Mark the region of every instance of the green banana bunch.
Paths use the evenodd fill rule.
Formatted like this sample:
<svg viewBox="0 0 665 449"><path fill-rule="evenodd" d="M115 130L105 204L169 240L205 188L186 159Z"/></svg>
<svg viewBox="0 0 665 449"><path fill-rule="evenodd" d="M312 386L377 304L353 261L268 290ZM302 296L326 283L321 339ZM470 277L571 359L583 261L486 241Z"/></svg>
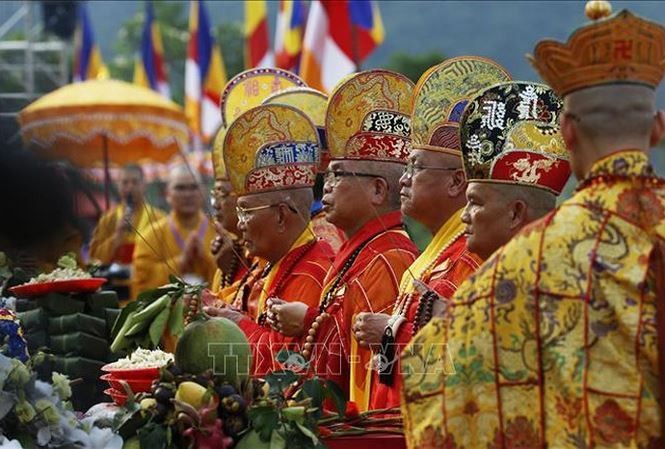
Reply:
<svg viewBox="0 0 665 449"><path fill-rule="evenodd" d="M112 334L114 338L110 348L113 353L132 350L138 347L153 349L158 346L162 335L167 327L172 335L178 336L184 328L184 304L183 297L184 293L200 295L203 286L193 286L185 283L181 280L173 277L170 284L140 294L138 300L126 306L114 325Z"/></svg>

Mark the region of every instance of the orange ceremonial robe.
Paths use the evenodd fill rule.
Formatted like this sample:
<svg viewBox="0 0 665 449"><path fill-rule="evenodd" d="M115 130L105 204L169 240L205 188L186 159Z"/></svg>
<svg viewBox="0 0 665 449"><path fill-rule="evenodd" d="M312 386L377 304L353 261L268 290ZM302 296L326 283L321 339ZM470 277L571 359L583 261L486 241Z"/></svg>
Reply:
<svg viewBox="0 0 665 449"><path fill-rule="evenodd" d="M351 334L351 328L356 315L362 312L380 313L390 310L397 296L402 275L417 256L418 250L403 230L400 212L391 212L371 221L342 245L333 266L327 275L322 295L322 305L329 290L332 301L324 310L331 315L322 321L315 336L310 367L312 374L335 381L342 389L350 400L355 401L361 411L368 409L369 401L371 350L358 346ZM319 314L321 305L309 309L306 317L305 330L309 329L312 323ZM348 261L357 253L350 267ZM341 279L335 283L339 273L343 273ZM303 348L307 333L300 344Z"/></svg>
<svg viewBox="0 0 665 449"><path fill-rule="evenodd" d="M268 297L276 297L287 301L301 301L312 307L318 303L325 275L332 263L334 252L328 243L315 237L312 228L308 227L292 246L288 253L274 265L266 265L264 269L257 266L250 274L254 279L248 283L248 287L242 287L245 291L239 292L239 296L248 295L249 299L242 299L243 304L250 304L250 316L241 320L238 324L246 335L252 347L253 354L252 373L256 376L264 376L274 370L282 369L274 357L284 348L291 348L298 338L286 337L272 329L264 323L266 302ZM256 313L251 314L252 304L256 304ZM255 319L251 319L251 315L255 315Z"/></svg>
<svg viewBox="0 0 665 449"><path fill-rule="evenodd" d="M319 212L314 214L311 220L314 232L318 237L328 242L331 246L333 250L336 254L346 239L344 232L336 226L329 222L327 220L324 212Z"/></svg>
<svg viewBox="0 0 665 449"><path fill-rule="evenodd" d="M400 287L400 296L398 302L403 301L409 305L405 315L406 321L399 327L395 337L395 361L392 367L392 381L390 385L381 382L377 371L373 371L370 405L371 409L399 407L401 390L401 365L399 361L399 354L414 336L422 322L417 323L417 312L422 295L418 290L413 287L413 276L415 276L445 300L449 299L466 278L476 271L482 262L478 256L468 251L464 234L464 225L460 219L462 211L457 211L439 230L423 253L404 275ZM424 269L419 269L417 265L421 265Z"/></svg>

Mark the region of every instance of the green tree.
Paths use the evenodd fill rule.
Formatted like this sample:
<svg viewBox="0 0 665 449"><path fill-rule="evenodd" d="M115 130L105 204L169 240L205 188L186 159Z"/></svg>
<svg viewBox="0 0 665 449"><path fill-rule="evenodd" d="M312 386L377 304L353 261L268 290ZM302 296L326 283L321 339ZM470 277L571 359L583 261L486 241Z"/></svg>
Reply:
<svg viewBox="0 0 665 449"><path fill-rule="evenodd" d="M436 51L413 55L402 52L393 53L390 57L387 67L389 69L405 75L415 83L426 70L435 65L441 62L445 59L444 55Z"/></svg>
<svg viewBox="0 0 665 449"><path fill-rule="evenodd" d="M188 41L189 39L187 2L153 2L156 20L159 24L164 48L164 57L167 68L172 98L177 102L183 105L185 68ZM133 80L134 66L140 47L141 35L144 22L144 11L140 11L122 25L118 34L118 38L114 45L115 56L109 65L112 77L129 81ZM243 39L241 26L236 23L225 22L217 26L214 31L217 41L221 43L223 57L227 73L229 77L239 72L242 68L242 51Z"/></svg>

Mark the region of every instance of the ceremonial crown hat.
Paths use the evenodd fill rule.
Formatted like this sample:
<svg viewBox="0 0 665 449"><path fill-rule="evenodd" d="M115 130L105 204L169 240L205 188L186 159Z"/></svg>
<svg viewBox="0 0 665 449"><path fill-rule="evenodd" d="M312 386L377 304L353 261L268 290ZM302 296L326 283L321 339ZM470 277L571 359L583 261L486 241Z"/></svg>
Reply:
<svg viewBox="0 0 665 449"><path fill-rule="evenodd" d="M414 84L403 75L385 70L377 69L352 74L338 84L329 98L326 120L327 143L331 159L348 159L406 163L410 150L410 117Z"/></svg>
<svg viewBox="0 0 665 449"><path fill-rule="evenodd" d="M558 122L562 102L548 86L536 83L516 81L497 84L480 92L467 106L460 121L460 134L463 164L468 181L501 183L531 186L545 189L557 195L561 192L570 174L567 150L561 137Z"/></svg>
<svg viewBox="0 0 665 449"><path fill-rule="evenodd" d="M213 141L212 158L216 179L223 179L227 178L223 157L223 144L225 136L225 130L236 117L251 108L260 105L265 98L279 91L296 86L302 86L306 85L299 77L292 73L281 69L271 68L256 68L241 72L228 81L222 92L220 100L220 111L222 123Z"/></svg>
<svg viewBox="0 0 665 449"><path fill-rule="evenodd" d="M411 124L412 148L446 153L461 156L459 137L459 122L465 107L470 99L483 89L500 82L508 81L512 78L503 67L491 60L474 56L452 58L432 67L422 75L415 87Z"/></svg>
<svg viewBox="0 0 665 449"><path fill-rule="evenodd" d="M316 128L319 135L319 139L321 146L320 156L321 162L319 170L325 170L329 160L329 155L327 148L325 126L325 119L328 100L328 96L320 91L307 87L291 87L270 95L264 100L262 104L282 104L291 106L301 111L312 121Z"/></svg>
<svg viewBox="0 0 665 449"><path fill-rule="evenodd" d="M562 97L577 90L606 84L623 83L640 84L654 88L659 84L665 74L665 27L659 24L636 16L626 9L607 17L611 11L609 3L604 1L594 1L587 4L587 15L594 21L574 31L565 44L551 40L544 40L538 43L532 56L526 55L542 78Z"/></svg>
<svg viewBox="0 0 665 449"><path fill-rule="evenodd" d="M305 114L293 107L279 104L260 105L245 112L235 119L227 129L223 146L224 160L233 189L238 195L313 186L319 160L320 144L316 127Z"/></svg>

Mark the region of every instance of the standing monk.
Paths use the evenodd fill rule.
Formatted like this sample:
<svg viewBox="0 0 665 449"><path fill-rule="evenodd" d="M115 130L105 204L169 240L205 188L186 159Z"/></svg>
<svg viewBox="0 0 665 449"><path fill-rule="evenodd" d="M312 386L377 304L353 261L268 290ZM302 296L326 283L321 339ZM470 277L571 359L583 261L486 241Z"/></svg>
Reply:
<svg viewBox="0 0 665 449"><path fill-rule="evenodd" d="M287 348L294 341L272 330L265 324L268 298L276 297L286 301L302 301L312 306L318 303L325 274L329 268L334 255L329 245L315 236L311 227L309 211L313 200L312 187L319 158L319 139L315 128L306 116L292 107L280 105L265 105L251 109L235 119L228 129L224 144L224 157L230 181L237 196L238 226L250 257L265 260L265 268L261 270L247 286L238 290L234 304L241 304L250 316L232 307L205 309L209 313L228 318L236 322L245 333L252 346L254 357L253 375L262 376L278 368L274 356L283 348Z"/></svg>
<svg viewBox="0 0 665 449"><path fill-rule="evenodd" d="M136 235L145 235L155 223L165 216L164 212L150 205L145 202L145 185L143 171L139 165L131 164L123 167L119 177L118 187L121 203L104 214L95 228L90 245L90 257L99 261L103 264L109 264L116 263L126 265L131 264L136 240L141 238Z"/></svg>
<svg viewBox="0 0 665 449"><path fill-rule="evenodd" d="M203 198L201 184L197 174L191 171L189 167L181 165L170 171L167 187L167 201L171 208L170 214L151 226L142 238L137 239L133 260L133 298L142 291L158 287L169 282L169 274L177 275L189 282L211 282L215 271L215 263L209 251L211 242L215 235L214 228L202 211Z"/></svg>
<svg viewBox="0 0 665 449"><path fill-rule="evenodd" d="M391 307L397 295L399 280L417 254L417 250L403 229L399 206L399 179L410 150L409 121L413 84L404 76L383 70L371 70L354 75L336 87L329 102L326 125L331 160L325 179L323 202L327 220L344 231L349 238L342 246L326 279L319 306L308 308L301 304L274 304L271 309L274 314L273 326L289 335L302 335L302 355L309 361L311 373L337 382L350 399L356 402L361 411L369 408L371 351L365 347L360 347L352 337L352 325L355 315L364 312L383 312Z"/></svg>
<svg viewBox="0 0 665 449"><path fill-rule="evenodd" d="M416 86L411 122L412 148L406 170L400 180L402 213L417 220L428 228L434 237L424 251L403 275L397 300L393 308L386 313L374 314L360 314L355 323L355 337L364 345L379 347L376 366L380 371L374 373L370 408L398 407L400 402L399 352L431 317L438 298L448 299L468 276L476 270L482 261L467 249L461 216L465 201L466 181L462 165L458 133L460 115L468 100L484 88L501 81L508 80L509 76L501 66L487 59L468 56L450 59L428 70L421 78Z"/></svg>
<svg viewBox="0 0 665 449"><path fill-rule="evenodd" d="M533 62L540 74L565 99L560 129L579 183L574 196L540 221L528 226L499 251L459 290L449 316L431 323L442 330L424 329L416 340L447 342L457 373L471 373L463 378L453 375L439 376L439 382L445 381L445 419L432 419L414 406L409 437L414 447L427 438L475 448L490 443L501 449L519 444L532 448L625 447L661 448L665 443L662 439L662 341L664 292L665 181L655 175L646 157L650 147L657 144L665 131L665 114L656 110L654 90L665 74L665 28L624 11L577 30L566 45L547 40L537 45ZM596 6L607 2L594 2L588 11L598 18ZM462 335L460 322L467 324L467 331ZM463 435L457 431L462 425L469 430ZM546 175L541 167L530 173Z"/></svg>

